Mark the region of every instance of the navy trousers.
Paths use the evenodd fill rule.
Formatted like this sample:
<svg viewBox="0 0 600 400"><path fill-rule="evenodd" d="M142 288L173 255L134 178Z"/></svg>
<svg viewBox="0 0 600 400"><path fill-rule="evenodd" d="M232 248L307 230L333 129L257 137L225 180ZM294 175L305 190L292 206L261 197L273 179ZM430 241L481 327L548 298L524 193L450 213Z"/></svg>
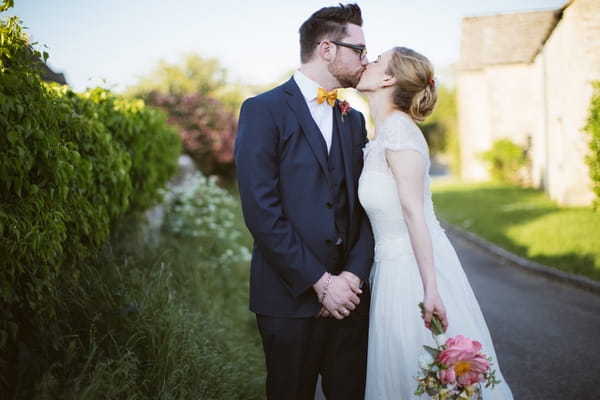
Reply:
<svg viewBox="0 0 600 400"><path fill-rule="evenodd" d="M359 306L347 317L342 320L330 318L283 318L257 315L257 322L264 348L267 370L266 392L268 400L314 400L317 378L321 375L323 392L328 400L363 400L365 388L368 334L368 317L370 293L365 284Z"/></svg>

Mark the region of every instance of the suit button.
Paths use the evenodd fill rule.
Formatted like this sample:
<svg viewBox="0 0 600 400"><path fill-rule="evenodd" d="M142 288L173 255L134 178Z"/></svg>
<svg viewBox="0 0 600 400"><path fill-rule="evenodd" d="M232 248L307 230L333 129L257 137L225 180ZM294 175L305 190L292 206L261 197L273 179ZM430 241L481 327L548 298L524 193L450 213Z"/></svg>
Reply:
<svg viewBox="0 0 600 400"><path fill-rule="evenodd" d="M327 202L326 205L328 208L332 208L333 206L334 205L330 202Z"/></svg>

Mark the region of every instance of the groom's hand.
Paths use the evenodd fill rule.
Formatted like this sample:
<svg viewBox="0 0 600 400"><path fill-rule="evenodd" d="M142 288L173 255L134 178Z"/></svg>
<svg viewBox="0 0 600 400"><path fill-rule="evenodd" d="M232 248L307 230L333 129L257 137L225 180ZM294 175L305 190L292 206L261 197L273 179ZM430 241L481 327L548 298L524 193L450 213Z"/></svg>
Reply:
<svg viewBox="0 0 600 400"><path fill-rule="evenodd" d="M362 284L361 280L358 276L351 272L347 271L342 271L339 276L344 278L349 282L355 285L356 287L361 288Z"/></svg>
<svg viewBox="0 0 600 400"><path fill-rule="evenodd" d="M323 305L320 310L315 316L314 318L318 319L319 318L326 318L330 316L331 316L329 312Z"/></svg>
<svg viewBox="0 0 600 400"><path fill-rule="evenodd" d="M331 279L326 272L313 287L318 296L322 296L323 291L326 285L327 280L329 280L325 296L322 300L323 307L336 319L342 319L350 314L360 302L358 295L363 291L355 284L340 276L331 276ZM317 314L317 317L325 316L323 310Z"/></svg>

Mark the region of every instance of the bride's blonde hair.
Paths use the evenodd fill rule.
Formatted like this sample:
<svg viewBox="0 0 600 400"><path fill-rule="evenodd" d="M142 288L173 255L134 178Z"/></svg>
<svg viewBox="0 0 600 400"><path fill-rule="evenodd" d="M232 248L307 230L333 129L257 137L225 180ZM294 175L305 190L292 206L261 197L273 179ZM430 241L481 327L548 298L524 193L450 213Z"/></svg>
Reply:
<svg viewBox="0 0 600 400"><path fill-rule="evenodd" d="M402 111L407 112L415 121L422 121L432 112L437 100L437 92L434 77L434 72L432 63L424 56L411 49L403 47L395 47L392 54L392 58L387 68L386 73L395 77L397 82L393 94L392 99L395 105Z"/></svg>

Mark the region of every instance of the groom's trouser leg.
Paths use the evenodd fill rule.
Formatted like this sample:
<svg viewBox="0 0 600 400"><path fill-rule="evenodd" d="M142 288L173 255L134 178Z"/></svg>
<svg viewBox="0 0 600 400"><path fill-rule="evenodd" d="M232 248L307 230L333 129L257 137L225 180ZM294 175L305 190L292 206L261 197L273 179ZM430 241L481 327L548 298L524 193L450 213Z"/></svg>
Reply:
<svg viewBox="0 0 600 400"><path fill-rule="evenodd" d="M360 296L361 301L357 308L347 317L342 320L330 319L331 324L329 331L328 340L324 350L324 359L321 372L323 392L328 400L364 400L366 379L368 336L370 297L369 289L366 284L363 288L364 293Z"/></svg>
<svg viewBox="0 0 600 400"><path fill-rule="evenodd" d="M280 318L257 315L257 324L262 339L267 369L267 400L314 400L317 378L327 336L328 327L330 320L326 319L302 318Z"/></svg>

